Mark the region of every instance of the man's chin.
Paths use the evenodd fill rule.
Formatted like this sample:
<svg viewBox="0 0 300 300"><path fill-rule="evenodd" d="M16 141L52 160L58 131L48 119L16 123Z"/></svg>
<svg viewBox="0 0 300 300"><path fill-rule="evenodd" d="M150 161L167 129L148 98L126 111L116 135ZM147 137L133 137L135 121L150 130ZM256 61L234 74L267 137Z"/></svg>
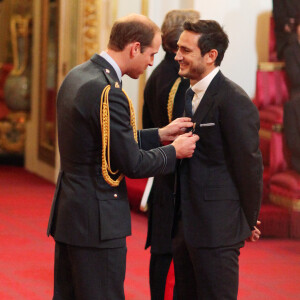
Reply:
<svg viewBox="0 0 300 300"><path fill-rule="evenodd" d="M183 70L179 69L179 70L178 74L183 77L186 77L187 72L186 72Z"/></svg>
<svg viewBox="0 0 300 300"><path fill-rule="evenodd" d="M127 74L130 78L134 79L138 79L140 75L141 74Z"/></svg>

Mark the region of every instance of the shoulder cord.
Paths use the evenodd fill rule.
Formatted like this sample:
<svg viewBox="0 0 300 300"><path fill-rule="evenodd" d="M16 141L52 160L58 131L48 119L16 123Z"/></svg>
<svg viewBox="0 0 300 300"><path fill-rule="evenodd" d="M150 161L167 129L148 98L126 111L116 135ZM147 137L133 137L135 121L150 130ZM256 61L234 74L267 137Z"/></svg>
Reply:
<svg viewBox="0 0 300 300"><path fill-rule="evenodd" d="M124 174L121 173L116 180L112 179L111 175L116 175L120 170L113 171L111 170L110 155L110 121L109 104L109 100L108 96L110 88L112 88L108 84L104 89L101 96L100 111L100 119L102 138L102 174L105 181L110 185L115 187L118 186L121 181L124 177ZM135 121L135 115L133 106L131 101L128 96L124 90L122 90L128 100L130 112L130 123L133 129L134 138L137 143L137 133Z"/></svg>
<svg viewBox="0 0 300 300"><path fill-rule="evenodd" d="M169 94L167 108L169 123L172 121L173 111L174 102L175 96L177 92L179 85L181 81L181 77L178 77L172 87Z"/></svg>

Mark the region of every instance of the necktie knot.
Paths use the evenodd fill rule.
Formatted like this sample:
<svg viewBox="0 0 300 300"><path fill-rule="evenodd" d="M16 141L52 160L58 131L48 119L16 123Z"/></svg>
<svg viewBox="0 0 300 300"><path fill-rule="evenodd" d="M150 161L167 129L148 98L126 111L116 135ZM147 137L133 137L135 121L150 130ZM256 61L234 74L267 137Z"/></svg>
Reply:
<svg viewBox="0 0 300 300"><path fill-rule="evenodd" d="M192 101L195 93L194 92L191 88L188 88L186 92L185 101L185 115L188 117L192 117L193 114L192 109Z"/></svg>

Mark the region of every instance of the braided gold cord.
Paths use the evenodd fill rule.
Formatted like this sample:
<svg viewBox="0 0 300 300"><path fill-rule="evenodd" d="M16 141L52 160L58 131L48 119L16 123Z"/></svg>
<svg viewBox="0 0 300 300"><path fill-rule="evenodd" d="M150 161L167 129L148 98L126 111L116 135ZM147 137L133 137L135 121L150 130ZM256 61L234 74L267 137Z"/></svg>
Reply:
<svg viewBox="0 0 300 300"><path fill-rule="evenodd" d="M169 123L172 121L173 109L175 96L177 92L179 85L181 81L181 77L177 78L171 89L169 94L167 108Z"/></svg>
<svg viewBox="0 0 300 300"><path fill-rule="evenodd" d="M100 111L100 119L102 138L102 174L105 181L110 185L114 187L118 186L121 181L124 177L124 174L121 173L116 180L112 179L111 175L116 175L120 170L112 171L110 161L110 123L109 104L109 100L108 96L110 88L110 84L104 88L101 96ZM123 91L126 96L128 100L130 111L130 123L133 129L134 137L137 143L137 132L135 122L135 118L134 109L131 101L125 91Z"/></svg>
<svg viewBox="0 0 300 300"><path fill-rule="evenodd" d="M134 138L136 142L138 142L137 135L136 123L135 116L134 108L132 102L125 91L122 88L123 93L124 93L128 100L130 111L130 123L133 129Z"/></svg>

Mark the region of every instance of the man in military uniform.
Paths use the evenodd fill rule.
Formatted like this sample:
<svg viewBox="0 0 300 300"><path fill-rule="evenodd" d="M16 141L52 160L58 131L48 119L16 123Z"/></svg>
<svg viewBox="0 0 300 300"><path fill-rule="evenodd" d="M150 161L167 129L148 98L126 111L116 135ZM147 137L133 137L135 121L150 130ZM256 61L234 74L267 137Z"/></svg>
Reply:
<svg viewBox="0 0 300 300"><path fill-rule="evenodd" d="M140 15L131 15L117 21L113 26L107 50L71 70L60 87L57 99L58 139L61 161L61 167L49 220L48 231L55 239L54 293L53 299L90 299L113 300L124 299L124 283L126 263L126 236L131 234L130 213L124 175L135 178L152 176L175 171L176 158L191 157L198 137L188 133L181 135L170 145L159 147L162 143L170 142L192 124L189 118L178 119L164 128L135 131L134 113L131 102L121 88L121 76L126 74L132 78L138 78L152 62L161 42L159 29L150 19Z"/></svg>

